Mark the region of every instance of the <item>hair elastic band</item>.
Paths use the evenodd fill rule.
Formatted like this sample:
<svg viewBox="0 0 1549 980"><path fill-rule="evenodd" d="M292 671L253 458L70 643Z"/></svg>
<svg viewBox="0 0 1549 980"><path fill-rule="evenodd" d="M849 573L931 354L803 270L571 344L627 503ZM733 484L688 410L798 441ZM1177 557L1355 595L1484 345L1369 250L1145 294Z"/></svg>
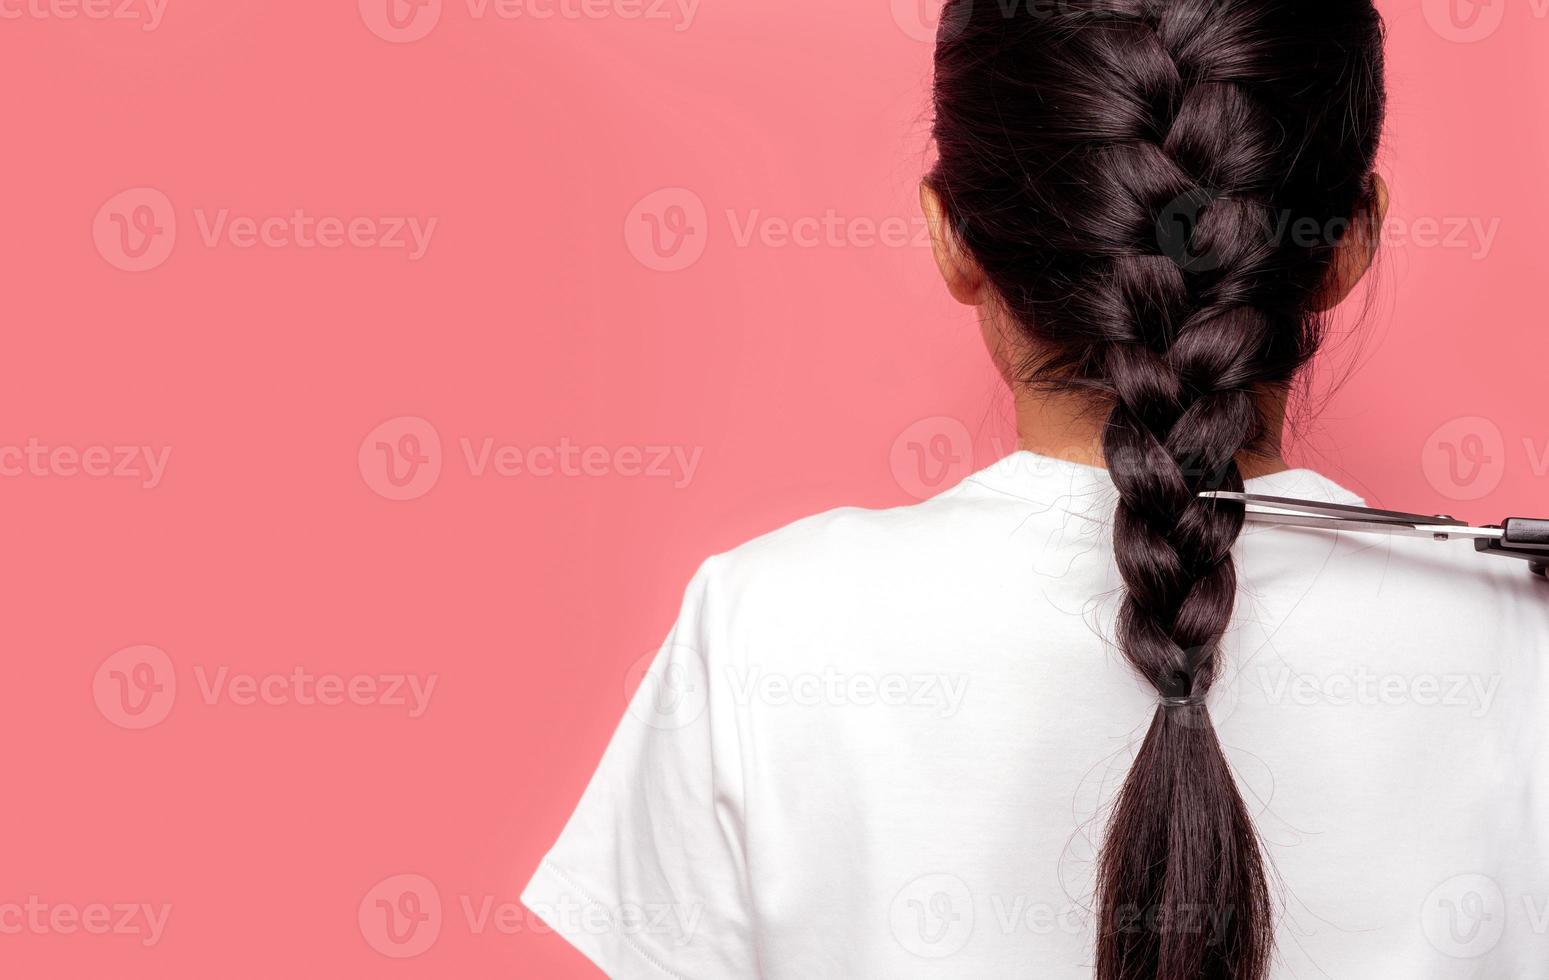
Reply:
<svg viewBox="0 0 1549 980"><path fill-rule="evenodd" d="M1205 706L1207 696L1202 691L1181 697L1159 697L1159 704L1165 709Z"/></svg>

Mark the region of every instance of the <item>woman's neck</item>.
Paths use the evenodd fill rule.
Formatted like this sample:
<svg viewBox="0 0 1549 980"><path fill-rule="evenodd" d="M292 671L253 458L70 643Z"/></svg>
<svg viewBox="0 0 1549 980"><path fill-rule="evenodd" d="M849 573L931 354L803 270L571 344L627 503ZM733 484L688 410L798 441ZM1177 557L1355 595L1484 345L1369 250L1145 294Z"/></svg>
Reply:
<svg viewBox="0 0 1549 980"><path fill-rule="evenodd" d="M1107 410L1067 393L1052 393L1015 386L1016 424L1020 448L1043 456L1106 469L1102 446ZM1285 420L1286 400L1284 395L1264 400L1265 417L1274 440L1255 451L1244 451L1238 455L1238 466L1245 480L1289 470L1281 452L1280 435Z"/></svg>

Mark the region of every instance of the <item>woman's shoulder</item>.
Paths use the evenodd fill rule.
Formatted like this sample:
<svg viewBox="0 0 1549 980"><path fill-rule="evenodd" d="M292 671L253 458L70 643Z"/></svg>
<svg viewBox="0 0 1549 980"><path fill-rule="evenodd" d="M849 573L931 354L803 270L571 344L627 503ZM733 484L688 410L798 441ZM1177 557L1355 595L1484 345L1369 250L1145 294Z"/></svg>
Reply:
<svg viewBox="0 0 1549 980"><path fill-rule="evenodd" d="M706 562L724 579L745 585L824 584L909 574L926 565L972 560L973 547L986 528L1005 523L994 501L976 494L969 479L940 494L916 503L880 508L841 506L800 518L715 555Z"/></svg>

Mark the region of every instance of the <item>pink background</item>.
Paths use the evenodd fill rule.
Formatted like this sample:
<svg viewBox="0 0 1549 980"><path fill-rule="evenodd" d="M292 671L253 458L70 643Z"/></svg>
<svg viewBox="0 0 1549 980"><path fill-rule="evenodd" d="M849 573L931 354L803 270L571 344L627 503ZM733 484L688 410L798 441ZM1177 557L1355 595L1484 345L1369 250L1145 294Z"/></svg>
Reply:
<svg viewBox="0 0 1549 980"><path fill-rule="evenodd" d="M0 816L0 975L42 977L595 976L580 957L515 907L520 888L574 804L622 712L632 667L659 641L699 560L799 516L836 505L906 503L1010 449L1005 411L968 314L943 295L914 225L931 51L916 0L706 0L690 8L670 0L446 0L388 15L384 1L166 0L3 0L0 41L5 153L6 368L0 399L7 683L0 688L8 792ZM1395 223L1367 320L1329 359L1319 420L1305 425L1296 455L1378 502L1486 520L1549 512L1542 255L1549 214L1549 2L1389 2L1393 122L1384 168L1395 190ZM160 931L110 910L119 904L171 909ZM417 711L392 675L435 684ZM307 229L245 223L302 212ZM395 229L413 219L430 238L422 249Z"/></svg>

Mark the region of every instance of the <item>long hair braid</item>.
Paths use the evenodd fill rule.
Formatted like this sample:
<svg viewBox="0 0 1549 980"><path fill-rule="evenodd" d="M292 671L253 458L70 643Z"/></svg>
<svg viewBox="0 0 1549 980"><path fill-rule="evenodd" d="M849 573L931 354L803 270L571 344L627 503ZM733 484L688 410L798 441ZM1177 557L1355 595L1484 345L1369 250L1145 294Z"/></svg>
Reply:
<svg viewBox="0 0 1549 980"><path fill-rule="evenodd" d="M1054 0L1023 5L949 0L938 41L935 136L941 159L928 179L1009 316L1029 337L1026 383L1069 390L1107 409L1103 453L1120 498L1114 524L1114 552L1125 590L1116 626L1118 648L1161 699L1113 809L1098 864L1097 975L1102 980L1260 980L1267 974L1274 943L1273 908L1259 838L1203 703L1220 668L1219 647L1233 615L1237 585L1232 549L1243 527L1243 510L1200 498L1202 490L1243 490L1238 459L1272 441L1264 398L1287 388L1317 350L1322 328L1316 311L1340 240L1367 208L1383 106L1380 21L1369 0Z"/></svg>

